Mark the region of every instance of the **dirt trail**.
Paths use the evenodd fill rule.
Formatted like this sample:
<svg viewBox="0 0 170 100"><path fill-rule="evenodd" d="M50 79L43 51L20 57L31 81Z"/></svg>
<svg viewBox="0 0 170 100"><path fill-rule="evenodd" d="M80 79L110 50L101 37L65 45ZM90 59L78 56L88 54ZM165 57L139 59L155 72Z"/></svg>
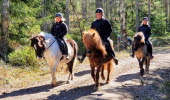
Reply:
<svg viewBox="0 0 170 100"><path fill-rule="evenodd" d="M76 72L74 81L69 84L64 83L69 75L66 75L58 77L58 86L53 88L49 85L51 79L48 80L42 83L36 84L33 86L21 89L15 89L7 90L9 91L5 94L0 94L0 99L7 100L40 100L44 99L57 100L91 100L92 99L103 100L146 100L150 99L155 100L162 100L166 97L165 93L164 93L160 90L161 86L165 80L170 80L170 49L162 50L160 49L162 48L156 48L156 53L154 53L155 58L151 61L150 71L149 75L145 76L145 83L144 85L140 84L139 69L137 62L137 60L135 59L130 58L130 57L122 59L119 60L119 65L114 67L114 71L112 75L110 84L106 85L104 84L105 82L100 79L101 86L99 91L93 91L94 83L90 75L90 68L88 64L80 64L80 65L75 68L77 68L82 69L78 71L80 72Z"/></svg>

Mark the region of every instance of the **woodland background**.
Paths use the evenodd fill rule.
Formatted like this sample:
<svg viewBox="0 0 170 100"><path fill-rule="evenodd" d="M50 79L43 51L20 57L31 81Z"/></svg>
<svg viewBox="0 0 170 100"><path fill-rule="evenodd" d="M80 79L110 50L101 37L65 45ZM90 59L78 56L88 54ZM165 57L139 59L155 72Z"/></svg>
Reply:
<svg viewBox="0 0 170 100"><path fill-rule="evenodd" d="M63 13L66 20L66 24L69 26L69 31L66 37L74 39L78 43L79 47L79 54L81 54L84 48L82 43L81 36L82 31L86 30L90 28L91 24L95 19L95 12L96 8L101 7L104 9L105 17L111 22L113 31L111 37L114 41L114 45L119 45L114 49L121 50L126 50L130 47L127 46L127 37L132 38L141 23L141 19L144 17L148 17L152 31L151 41L153 42L154 46L162 46L169 45L170 37L170 0L0 0L0 9L1 13L0 18L0 58L4 61L14 66L39 66L39 62L35 58L34 50L30 47L30 43L29 38L33 35L37 34L42 31L46 32L50 32L52 24L54 23L55 13L59 12ZM120 36L120 40L118 44L117 37ZM116 49L120 47L123 49Z"/></svg>

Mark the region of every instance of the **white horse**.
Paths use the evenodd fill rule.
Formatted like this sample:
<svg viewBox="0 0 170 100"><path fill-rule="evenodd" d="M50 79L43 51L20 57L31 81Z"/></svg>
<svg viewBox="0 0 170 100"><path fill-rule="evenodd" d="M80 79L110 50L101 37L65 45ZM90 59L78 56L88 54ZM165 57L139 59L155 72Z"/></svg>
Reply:
<svg viewBox="0 0 170 100"><path fill-rule="evenodd" d="M31 45L35 50L37 59L38 58L42 58L44 56L47 62L50 67L51 71L52 79L51 85L54 86L56 86L57 85L56 80L55 74L57 65L60 63L66 63L68 67L70 73L68 78L67 83L69 83L71 78L71 80L73 80L74 74L73 69L75 65L78 49L78 47L75 41L71 39L65 39L66 43L68 47L68 53L69 59L66 59L66 57L63 58L63 56L58 43L56 39L50 34L46 33L41 33L35 36L30 39L31 41Z"/></svg>

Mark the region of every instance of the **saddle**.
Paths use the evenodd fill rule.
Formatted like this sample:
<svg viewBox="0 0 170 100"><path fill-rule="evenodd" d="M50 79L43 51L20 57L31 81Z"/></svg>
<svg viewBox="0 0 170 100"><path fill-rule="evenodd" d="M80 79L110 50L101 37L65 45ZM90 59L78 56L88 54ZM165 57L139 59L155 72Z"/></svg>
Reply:
<svg viewBox="0 0 170 100"><path fill-rule="evenodd" d="M68 55L68 50L66 42L64 39L56 38L57 41L59 45L60 50L61 50L63 55Z"/></svg>

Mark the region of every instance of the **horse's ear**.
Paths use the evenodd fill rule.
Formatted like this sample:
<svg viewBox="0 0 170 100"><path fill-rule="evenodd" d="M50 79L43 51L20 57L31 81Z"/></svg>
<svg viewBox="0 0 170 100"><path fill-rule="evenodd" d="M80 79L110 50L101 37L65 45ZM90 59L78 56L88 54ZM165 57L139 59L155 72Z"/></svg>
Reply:
<svg viewBox="0 0 170 100"><path fill-rule="evenodd" d="M28 39L31 40L31 41L35 39L35 36Z"/></svg>
<svg viewBox="0 0 170 100"><path fill-rule="evenodd" d="M141 43L145 44L145 39L143 34L141 37Z"/></svg>
<svg viewBox="0 0 170 100"><path fill-rule="evenodd" d="M93 33L92 35L94 38L95 34L95 33Z"/></svg>

